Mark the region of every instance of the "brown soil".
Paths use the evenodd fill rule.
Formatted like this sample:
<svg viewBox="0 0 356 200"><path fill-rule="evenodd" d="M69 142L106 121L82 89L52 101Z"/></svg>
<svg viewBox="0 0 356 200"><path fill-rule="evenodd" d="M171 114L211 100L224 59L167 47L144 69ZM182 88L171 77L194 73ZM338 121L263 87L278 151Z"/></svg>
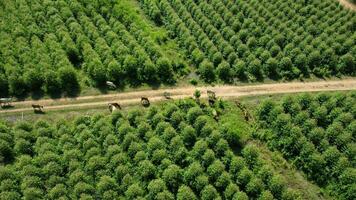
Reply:
<svg viewBox="0 0 356 200"><path fill-rule="evenodd" d="M352 3L347 0L339 0L340 4L341 4L345 7L350 9L356 11L356 5Z"/></svg>

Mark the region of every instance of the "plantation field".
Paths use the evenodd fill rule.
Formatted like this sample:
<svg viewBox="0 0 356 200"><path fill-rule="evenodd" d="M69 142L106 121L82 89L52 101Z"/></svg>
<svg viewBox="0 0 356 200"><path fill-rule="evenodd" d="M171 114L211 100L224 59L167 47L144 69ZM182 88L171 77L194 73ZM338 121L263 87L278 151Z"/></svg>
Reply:
<svg viewBox="0 0 356 200"><path fill-rule="evenodd" d="M187 64L175 50L175 43L167 40L166 31L151 24L139 11L134 1L99 1L95 2L79 1L64 1L39 0L31 1L22 0L20 1L2 1L0 9L1 24L0 63L0 96L15 95L20 96L30 91L38 93L44 92L53 95L63 92L69 95L76 95L82 87L86 85L99 87L105 85L105 81L112 81L119 87L129 84L134 86L144 83L156 84L161 83L175 83L175 77L186 74ZM162 40L162 45L157 43Z"/></svg>
<svg viewBox="0 0 356 200"><path fill-rule="evenodd" d="M355 74L355 19L355 12L343 8L337 1L331 0L296 1L268 0L259 1L255 0L246 1L224 0L204 0L200 1L188 0L156 0L158 6L163 14L166 27L180 41L180 45L188 52L191 59L199 67L198 71L203 79L209 82L218 78L226 82L231 82L237 78L241 80L261 80L267 77L274 79L291 79L307 77L313 74L317 76L327 76L343 74ZM143 0L140 2L153 2L148 0ZM152 3L147 3L150 8Z"/></svg>
<svg viewBox="0 0 356 200"><path fill-rule="evenodd" d="M0 0L0 200L66 199L141 200L281 200L327 199L356 200L356 23L355 0L15 0ZM150 101L145 106L141 100L146 98Z"/></svg>
<svg viewBox="0 0 356 200"><path fill-rule="evenodd" d="M0 122L1 140L0 163L0 199L7 199L89 199L258 199L327 199L318 186L312 184L286 162L278 152L271 152L261 143L251 138L251 125L245 121L241 111L232 103L220 101L211 107L202 102L188 99L167 103L144 110L140 109L131 109L110 115L96 114L91 116L83 115L73 120L46 121L40 120L34 123L22 121L12 125ZM214 113L220 116L214 119Z"/></svg>
<svg viewBox="0 0 356 200"><path fill-rule="evenodd" d="M356 180L355 150L356 128L356 100L355 91L348 94L341 93L335 94L329 94L323 93L316 95L305 94L297 96L287 96L278 101L264 100L257 110L257 119L258 131L255 132L255 136L265 142L270 149L280 151L286 159L293 163L299 169L305 172L309 179L321 186L325 188L328 193L333 196L337 196L341 199L355 199L356 190L355 186Z"/></svg>
<svg viewBox="0 0 356 200"><path fill-rule="evenodd" d="M105 0L100 1L68 0L25 0L15 1L5 0L0 2L0 96L25 96L29 93L34 93L38 96L48 95L55 98L63 94L70 96L79 95L84 88L106 88L106 81L111 81L121 88L145 85L158 86L162 84L171 85L181 81L196 83L198 79L206 83L219 82L233 83L239 81L261 81L265 79L286 80L314 77L346 76L355 76L356 38L355 23L355 11L343 8L336 0L290 1L274 0L270 1L244 0L240 1L230 0L123 0L119 1Z"/></svg>

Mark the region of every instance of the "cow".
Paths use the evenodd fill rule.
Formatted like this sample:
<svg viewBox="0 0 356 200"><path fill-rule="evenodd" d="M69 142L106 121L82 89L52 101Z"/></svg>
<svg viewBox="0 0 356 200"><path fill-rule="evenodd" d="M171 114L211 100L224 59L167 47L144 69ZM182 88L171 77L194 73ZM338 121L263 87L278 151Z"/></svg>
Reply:
<svg viewBox="0 0 356 200"><path fill-rule="evenodd" d="M43 106L42 106L38 104L32 104L32 108L33 108L35 113L43 113Z"/></svg>
<svg viewBox="0 0 356 200"><path fill-rule="evenodd" d="M106 85L111 89L116 89L117 87L114 83L110 81L106 81Z"/></svg>
<svg viewBox="0 0 356 200"><path fill-rule="evenodd" d="M149 107L150 106L150 102L148 98L146 97L141 97L141 104L145 107Z"/></svg>
<svg viewBox="0 0 356 200"><path fill-rule="evenodd" d="M108 106L111 113L115 111L116 110L121 110L122 109L120 105L121 104L115 103L108 103Z"/></svg>
<svg viewBox="0 0 356 200"><path fill-rule="evenodd" d="M0 98L0 105L2 108L6 108L11 107L12 98Z"/></svg>

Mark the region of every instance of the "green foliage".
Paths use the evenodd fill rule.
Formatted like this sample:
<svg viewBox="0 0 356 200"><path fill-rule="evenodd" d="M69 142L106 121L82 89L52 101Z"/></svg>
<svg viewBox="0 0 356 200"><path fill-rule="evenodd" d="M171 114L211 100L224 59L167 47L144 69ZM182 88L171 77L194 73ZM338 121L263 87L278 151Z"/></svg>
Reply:
<svg viewBox="0 0 356 200"><path fill-rule="evenodd" d="M87 84L96 87L103 87L107 81L111 81L120 86L131 84L137 85L145 83L151 84L162 83L174 83L175 76L182 76L187 69L185 63L176 65L173 67L171 63L179 63L183 60L175 48L165 46L167 38L165 30L150 24L148 20L138 12L138 5L131 1L120 2L110 1L91 1L75 0L74 2L49 0L44 3L36 0L28 3L24 1L7 3L1 6L0 12L9 14L0 16L2 22L0 32L1 41L0 46L0 86L1 96L22 96L29 92L45 92L51 95L60 95L63 91L67 94L77 94L79 85L69 90L73 83L67 83L61 74L61 69L76 69L77 78L72 82L81 82L85 80ZM154 1L142 1L142 4L149 15L158 25L162 25L163 21L162 13ZM163 51L168 48L168 52Z"/></svg>
<svg viewBox="0 0 356 200"><path fill-rule="evenodd" d="M230 1L216 0L208 1L180 0L176 1L168 0L157 0L156 3L165 22L165 26L179 42L180 46L184 48L194 64L198 67L198 71L204 81L209 82L214 81L215 76L225 82L231 82L234 78L254 80L261 80L265 77L276 79L282 78L289 79L308 77L310 73L324 77L343 74L353 75L355 71L355 51L352 51L352 47L355 43L354 27L350 24L355 14L350 10L342 9L337 2L331 0L314 2L308 5L303 1L294 1L287 5L282 1ZM338 13L343 17L332 15L322 18L318 16L332 11ZM337 22L332 24L327 24L328 19ZM281 17L286 11L290 14ZM143 3L143 8L146 9L147 4ZM217 67L214 71L212 66Z"/></svg>
<svg viewBox="0 0 356 200"><path fill-rule="evenodd" d="M207 60L204 60L204 61L200 63L198 71L200 75L203 80L209 83L209 82L213 82L215 79L215 74L214 69L215 71L213 64Z"/></svg>
<svg viewBox="0 0 356 200"><path fill-rule="evenodd" d="M238 156L232 152L236 144L241 142L237 139L224 139L226 129L220 128L224 123L226 128L226 121L216 121L210 114L212 108L206 107L201 108L195 101L187 99L174 102L170 102L159 107L153 107L142 113L135 109L127 111L118 111L107 117L101 115L83 116L71 121L54 123L50 122L39 121L33 124L21 122L13 126L0 123L0 150L1 155L0 178L0 197L39 199L96 199L224 199L257 198L261 196L269 196L263 192L268 189L275 197L292 196L295 194L283 194L287 187L284 182L280 188L278 182L274 185L269 182L278 175L273 171L265 172L270 167L266 162L262 162L257 148L253 146L240 146L242 154ZM334 158L332 148L326 156L331 162ZM349 182L349 178L345 177L343 182ZM268 174L264 176L260 179L260 174ZM176 115L181 117L171 120ZM277 188L280 194L275 194Z"/></svg>
<svg viewBox="0 0 356 200"><path fill-rule="evenodd" d="M171 64L169 60L165 58L162 58L157 61L157 71L158 75L163 82L169 83L173 83L175 81L174 76L174 72Z"/></svg>
<svg viewBox="0 0 356 200"><path fill-rule="evenodd" d="M77 75L74 69L70 68L61 68L58 73L59 75L59 79L62 86L62 89L69 94L77 93L80 88L79 89L79 85Z"/></svg>
<svg viewBox="0 0 356 200"><path fill-rule="evenodd" d="M8 2L0 7L0 12L9 15L1 15L0 36L0 96L23 96L30 92L44 92L53 96L63 93L74 95L80 90L79 85L73 82L77 82L96 87L105 87L108 80L119 86L149 84L154 85L162 83L173 84L180 78L189 73L188 63L192 65L201 79L208 83L218 80L229 83L239 80L259 81L265 78L282 79L294 79L308 77L312 74L323 77L347 75L355 76L355 41L354 12L342 8L334 0L318 1L307 5L304 1L294 1L288 6L281 0L270 2L266 0L236 1L214 0L210 1L178 0L139 0L139 5L130 0L118 1L92 1L76 0L72 2L50 0L45 2L31 1ZM68 85L61 74L64 69L74 69L77 78ZM144 12L154 23L150 22L143 14ZM336 15L324 15L332 11Z"/></svg>
<svg viewBox="0 0 356 200"><path fill-rule="evenodd" d="M195 98L198 99L200 98L201 94L200 90L195 90L194 95Z"/></svg>
<svg viewBox="0 0 356 200"><path fill-rule="evenodd" d="M330 94L323 93L314 96L306 94L295 96L288 96L284 98L279 102L264 101L257 109L258 125L264 130L257 134L261 139L266 141L270 148L281 151L284 156L295 164L295 166L304 171L308 176L312 180L321 186L325 187L329 193L342 199L352 199L352 192L354 187L351 182L342 182L341 179L345 178L345 172L348 171L349 177L352 177L352 169L353 155L349 155L346 149L351 148L355 145L354 138L347 128L352 125L355 115L351 114L347 104L356 104L356 99L354 93ZM282 193L279 192L284 185L277 177L273 177L270 182L269 189L275 197L282 197L282 199L295 199L299 197L295 192L289 191ZM247 158L253 158L252 154L248 150L249 156L244 156Z"/></svg>

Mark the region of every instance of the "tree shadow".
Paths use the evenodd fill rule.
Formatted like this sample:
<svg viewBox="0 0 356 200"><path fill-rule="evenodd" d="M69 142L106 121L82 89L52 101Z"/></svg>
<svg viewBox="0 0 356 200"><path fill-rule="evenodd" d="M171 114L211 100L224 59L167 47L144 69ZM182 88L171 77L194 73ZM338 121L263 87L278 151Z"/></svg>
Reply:
<svg viewBox="0 0 356 200"><path fill-rule="evenodd" d="M34 113L37 115L42 115L46 114L44 111L40 110L34 110Z"/></svg>
<svg viewBox="0 0 356 200"><path fill-rule="evenodd" d="M47 95L49 95L51 99L58 99L62 97L62 91L58 90L59 91L52 92Z"/></svg>
<svg viewBox="0 0 356 200"><path fill-rule="evenodd" d="M268 78L274 81L278 81L282 79L281 78L278 74L272 74L268 76Z"/></svg>
<svg viewBox="0 0 356 200"><path fill-rule="evenodd" d="M43 90L36 90L38 91L33 91L31 94L31 98L35 100L38 100L44 97L45 94Z"/></svg>
<svg viewBox="0 0 356 200"><path fill-rule="evenodd" d="M64 96L72 98L77 97L78 97L81 91L80 87L78 86L75 87L71 89L72 90L66 91L64 92Z"/></svg>
<svg viewBox="0 0 356 200"><path fill-rule="evenodd" d="M109 90L106 86L102 85L99 85L101 86L97 86L97 88L100 92L102 94L108 94L108 93L110 89Z"/></svg>
<svg viewBox="0 0 356 200"><path fill-rule="evenodd" d="M163 83L164 85L171 86L175 86L177 84L177 80L176 79L173 79L165 81L161 83L157 82L158 86L159 86Z"/></svg>
<svg viewBox="0 0 356 200"><path fill-rule="evenodd" d="M73 65L74 66L77 68L78 68L82 65L83 61L83 60L78 54L78 53L72 50L69 50L69 52L67 52L67 57L68 55L69 60Z"/></svg>
<svg viewBox="0 0 356 200"><path fill-rule="evenodd" d="M25 92L21 94L15 94L14 97L16 97L17 100L22 101L26 100L26 98L27 98L31 95L27 92Z"/></svg>
<svg viewBox="0 0 356 200"><path fill-rule="evenodd" d="M154 83L150 83L149 86L151 89L156 90L160 88L161 87L161 83L156 82Z"/></svg>
<svg viewBox="0 0 356 200"><path fill-rule="evenodd" d="M247 74L237 74L237 75L234 80L236 82L248 83L249 81Z"/></svg>

